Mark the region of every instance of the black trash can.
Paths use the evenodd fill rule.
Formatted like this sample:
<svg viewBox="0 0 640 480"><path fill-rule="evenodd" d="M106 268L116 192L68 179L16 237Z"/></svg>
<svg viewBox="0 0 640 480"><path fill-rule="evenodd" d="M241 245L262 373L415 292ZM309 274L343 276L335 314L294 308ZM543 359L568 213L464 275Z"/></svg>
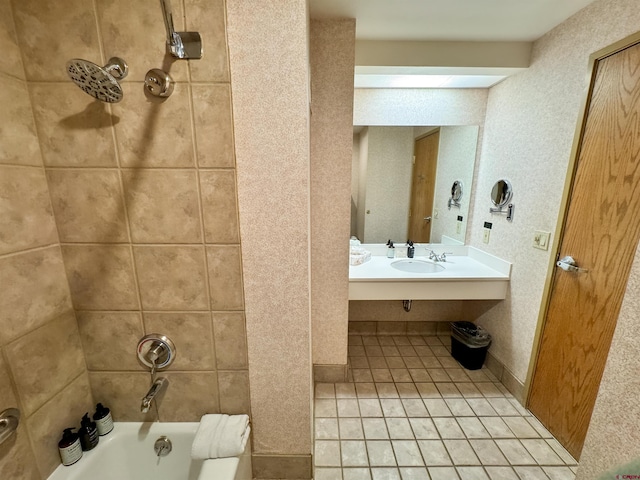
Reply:
<svg viewBox="0 0 640 480"><path fill-rule="evenodd" d="M470 322L462 321L451 323L451 351L453 358L459 362L465 368L469 370L476 370L481 369L484 363L488 349L491 343L491 335L484 329Z"/></svg>

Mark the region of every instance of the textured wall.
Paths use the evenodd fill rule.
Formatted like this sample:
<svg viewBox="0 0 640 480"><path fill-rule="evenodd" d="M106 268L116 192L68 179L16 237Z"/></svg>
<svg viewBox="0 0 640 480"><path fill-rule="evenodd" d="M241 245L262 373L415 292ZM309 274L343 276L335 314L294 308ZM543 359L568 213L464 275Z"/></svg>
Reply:
<svg viewBox="0 0 640 480"><path fill-rule="evenodd" d="M474 202L470 244L514 263L512 272L510 297L478 320L495 336L491 351L521 382L526 377L550 253L532 248L533 232L538 229L552 232L553 237L580 106L588 86L587 63L590 54L638 30L640 13L634 0L601 0L592 4L544 36L534 44L531 68L507 79L490 90L481 158L474 188L478 199ZM515 211L514 223L507 222L504 215L491 215L488 210L490 206L489 194L495 181L504 176L513 183ZM489 245L482 243L483 221L494 222Z"/></svg>
<svg viewBox="0 0 640 480"><path fill-rule="evenodd" d="M38 278L48 292L24 291L40 301L38 317L21 328L32 329L48 320L46 308L52 301L58 314L68 311L59 330L46 333L52 366L33 368L39 381L68 382L72 375L76 391L60 393L78 417L89 407L76 405L89 397L89 382L95 399L110 406L116 420L131 420L194 421L207 412L249 413L250 407L230 98L224 1L186 0L186 21L181 2L174 5L176 28L201 31L206 55L201 61L175 62L165 55L165 33L160 6L153 0L132 3L123 0L87 2L72 0L51 3L30 0L13 3L16 36L24 61L26 82L33 104L34 119L21 113L19 136L29 153L28 131L37 130L42 157L36 147L27 165L45 164L11 180L13 188L50 199L37 174L48 182L51 201L40 217L23 211L21 221L42 224L46 233L53 212L62 247L38 250L29 262L13 255L3 273L14 287L39 283L25 277L47 268ZM114 54L123 57L131 69L123 85L125 96L120 104L109 105L97 102L74 86L65 75L65 61L78 56L103 65ZM171 386L148 416L140 413L140 400L149 387L149 376L135 358L137 340L151 331L167 334L177 344L178 358L165 374ZM68 422L52 400L39 415L39 429L52 437L40 462L55 463L57 437ZM177 82L172 96L162 103L145 96L142 80L147 69L164 66ZM16 354L35 351L18 344L10 349ZM34 381L33 375L21 374L17 384ZM83 345L86 358L72 356ZM78 314L76 326L70 301ZM35 210L39 204L33 201L27 209ZM57 274L56 290L50 287ZM33 409L46 399L38 398ZM29 370L29 362L19 368Z"/></svg>
<svg viewBox="0 0 640 480"><path fill-rule="evenodd" d="M6 0L0 0L0 101L4 112L0 119L0 286L0 410L19 408L22 415L18 432L0 447L0 479L44 480L59 463L57 443L64 428L78 425L83 414L94 407L77 324L73 309L39 143L10 3Z"/></svg>
<svg viewBox="0 0 640 480"><path fill-rule="evenodd" d="M311 86L311 106L312 110L310 139L311 155L311 292L313 355L313 364L347 364L348 310L348 266L347 261L349 231L346 227L351 214L350 197L351 182L353 101L353 80L355 49L355 20L312 20L310 32Z"/></svg>
<svg viewBox="0 0 640 480"><path fill-rule="evenodd" d="M240 229L243 242L243 264L254 439L254 452L258 454L311 454L311 389L310 257L309 104L308 39L306 1L300 0L260 3L250 0L228 0L228 26L238 178Z"/></svg>
<svg viewBox="0 0 640 480"><path fill-rule="evenodd" d="M445 126L440 128L440 132L437 175L434 196L434 214L432 220L431 241L435 243L440 242L443 234L460 241L464 243L468 219L472 188L479 126ZM462 181L463 189L463 194L460 201L461 207L459 208L452 206L450 210L446 204L451 196L452 183L457 180ZM460 233L457 233L457 219L458 215L464 216ZM438 211L438 219L435 215L436 210Z"/></svg>

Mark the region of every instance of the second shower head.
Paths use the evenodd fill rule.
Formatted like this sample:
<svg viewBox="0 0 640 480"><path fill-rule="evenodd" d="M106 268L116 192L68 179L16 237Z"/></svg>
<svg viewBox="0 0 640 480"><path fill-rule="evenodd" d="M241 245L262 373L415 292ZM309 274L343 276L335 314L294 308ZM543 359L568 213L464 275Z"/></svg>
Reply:
<svg viewBox="0 0 640 480"><path fill-rule="evenodd" d="M90 95L101 101L109 103L115 103L121 101L123 97L123 92L118 80L124 79L128 73L128 67L125 61L118 57L112 57L109 61L103 68L89 61L81 59L73 59L67 62L67 73L77 86Z"/></svg>

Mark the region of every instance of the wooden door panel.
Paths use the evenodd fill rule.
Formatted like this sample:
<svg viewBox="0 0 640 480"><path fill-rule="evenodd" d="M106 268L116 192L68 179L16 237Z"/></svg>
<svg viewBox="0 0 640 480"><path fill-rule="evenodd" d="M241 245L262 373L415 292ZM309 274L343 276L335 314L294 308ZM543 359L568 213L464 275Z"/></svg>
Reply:
<svg viewBox="0 0 640 480"><path fill-rule="evenodd" d="M439 143L439 130L415 141L414 154L415 159L412 177L408 238L415 242L426 243L430 241L431 221L424 221L425 217L432 217Z"/></svg>
<svg viewBox="0 0 640 480"><path fill-rule="evenodd" d="M599 61L582 137L569 205L561 240L560 257L571 254L580 267L588 269L588 273L572 273L557 269L554 274L546 317L530 392L528 407L556 437L574 457L578 458L582 449L617 320L640 233L640 46L636 45Z"/></svg>

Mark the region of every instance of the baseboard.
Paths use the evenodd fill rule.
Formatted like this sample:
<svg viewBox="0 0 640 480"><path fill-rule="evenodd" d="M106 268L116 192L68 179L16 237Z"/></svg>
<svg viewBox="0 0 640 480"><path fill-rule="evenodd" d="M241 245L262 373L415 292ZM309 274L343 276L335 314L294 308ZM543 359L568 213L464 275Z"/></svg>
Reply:
<svg viewBox="0 0 640 480"><path fill-rule="evenodd" d="M425 321L394 321L390 322L384 321L349 321L348 326L348 334L357 335L435 335L445 330L449 333L449 322Z"/></svg>
<svg viewBox="0 0 640 480"><path fill-rule="evenodd" d="M495 375L513 396L517 399L520 404L524 405L524 384L519 381L504 365L489 352L488 353L485 362L485 366Z"/></svg>
<svg viewBox="0 0 640 480"><path fill-rule="evenodd" d="M252 454L253 479L268 480L274 479L283 480L308 480L312 478L312 455L274 455Z"/></svg>
<svg viewBox="0 0 640 480"><path fill-rule="evenodd" d="M314 383L340 383L348 381L348 364L317 365L313 364L313 373Z"/></svg>

